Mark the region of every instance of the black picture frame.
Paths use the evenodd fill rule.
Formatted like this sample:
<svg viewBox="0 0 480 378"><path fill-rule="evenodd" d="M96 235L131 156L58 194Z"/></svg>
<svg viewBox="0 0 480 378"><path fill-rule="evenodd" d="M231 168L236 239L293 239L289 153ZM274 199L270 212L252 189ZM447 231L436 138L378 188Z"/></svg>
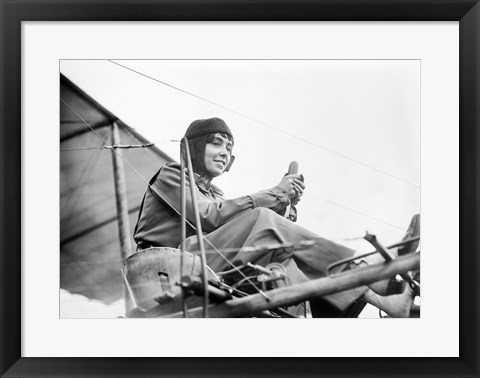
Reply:
<svg viewBox="0 0 480 378"><path fill-rule="evenodd" d="M339 0L333 1L311 0L231 0L167 1L153 0L95 1L81 0L47 1L43 0L29 1L0 0L1 24L1 110L0 138L1 142L1 245L0 255L1 299L0 372L2 377L100 376L218 377L387 376L412 376L478 377L480 373L479 362L479 247L478 243L479 185L479 164L480 44L480 6L477 0ZM21 224L22 167L21 158L21 21L162 21L160 20L258 21L459 21L460 31L460 219L460 358L254 358L115 358L21 358ZM448 276L440 286L448 283Z"/></svg>

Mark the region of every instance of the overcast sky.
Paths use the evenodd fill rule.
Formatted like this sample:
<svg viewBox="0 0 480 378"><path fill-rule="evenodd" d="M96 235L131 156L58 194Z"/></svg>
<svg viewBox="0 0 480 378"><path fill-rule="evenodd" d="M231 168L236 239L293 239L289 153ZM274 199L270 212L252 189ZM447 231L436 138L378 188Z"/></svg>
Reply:
<svg viewBox="0 0 480 378"><path fill-rule="evenodd" d="M169 140L182 138L187 126L195 119L217 117L224 119L234 133L236 161L230 172L215 180L229 198L244 195L274 186L279 182L292 160L298 161L301 173L305 175L306 192L298 206L299 216L298 223L320 235L365 251L372 250L366 242L344 240L363 236L366 230L374 234L386 245L402 238L413 214L420 212L420 63L416 60L164 60L124 60L111 62L106 60L61 60L61 72L101 104L178 161L178 144Z"/></svg>

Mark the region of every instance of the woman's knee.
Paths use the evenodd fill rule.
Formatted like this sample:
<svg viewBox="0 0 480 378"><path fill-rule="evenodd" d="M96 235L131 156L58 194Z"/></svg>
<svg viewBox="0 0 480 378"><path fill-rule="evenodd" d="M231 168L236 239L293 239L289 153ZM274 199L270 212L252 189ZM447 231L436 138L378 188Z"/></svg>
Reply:
<svg viewBox="0 0 480 378"><path fill-rule="evenodd" d="M252 210L253 214L254 214L259 218L270 218L279 217L279 215L272 210L268 208L263 207L259 207Z"/></svg>
<svg viewBox="0 0 480 378"><path fill-rule="evenodd" d="M270 209L263 207L257 207L252 210L252 213L258 215L262 215L267 213L271 211Z"/></svg>

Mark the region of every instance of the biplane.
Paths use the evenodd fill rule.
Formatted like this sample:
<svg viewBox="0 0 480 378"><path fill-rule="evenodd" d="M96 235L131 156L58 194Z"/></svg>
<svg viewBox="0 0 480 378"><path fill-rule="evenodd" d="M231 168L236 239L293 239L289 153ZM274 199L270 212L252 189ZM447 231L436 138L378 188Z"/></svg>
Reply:
<svg viewBox="0 0 480 378"><path fill-rule="evenodd" d="M131 207L127 204L139 204L145 188L145 181L132 179L137 173L148 178L159 165L174 160L94 100L62 74L61 79L61 123L70 127L61 127L61 151L73 151L80 145L89 146L96 145L97 150L110 148L112 155L106 156L83 149L76 150L75 163L68 153L61 160L61 175L70 178L61 185L61 265L61 288L108 302L123 295L127 306L125 317L147 318L176 317L309 317L308 300L366 285L380 280L391 279L392 285L409 285L420 296L419 217L415 215L403 241L384 247L375 236L367 232L364 239L370 243L373 251L348 260L341 260L329 266L330 276L291 286L282 264L272 264L265 266L248 265L256 274L236 284L226 283L221 272L213 272L206 263L204 251L198 254L179 248L154 247L135 252L130 249L131 225L135 224L138 206ZM354 269L343 269L348 265L374 254L379 254L384 259L382 263ZM87 193L79 193L77 184L88 175L91 187L100 189ZM295 244L272 245L260 248L306 248L314 240ZM103 192L100 182L105 182L106 178L112 182L115 189L115 198ZM123 169L123 165L133 156L140 161L134 172ZM366 303L357 303L346 316L356 317ZM87 284L79 288L76 280L80 275ZM245 284L256 287L255 293L244 289ZM399 257L393 258L391 249L399 249ZM82 254L82 264L74 263L78 254ZM82 196L88 197L88 206L78 199ZM102 254L97 254L98 242L102 245ZM189 159L185 158L182 162L187 170ZM125 190L125 179L129 182L129 192ZM415 308L412 314L417 317L419 308ZM241 268L232 265L233 270L241 272ZM75 223L71 221L71 213L75 213ZM202 234L199 229L198 236L200 242ZM92 170L93 164L100 169ZM90 210L95 207L95 214Z"/></svg>

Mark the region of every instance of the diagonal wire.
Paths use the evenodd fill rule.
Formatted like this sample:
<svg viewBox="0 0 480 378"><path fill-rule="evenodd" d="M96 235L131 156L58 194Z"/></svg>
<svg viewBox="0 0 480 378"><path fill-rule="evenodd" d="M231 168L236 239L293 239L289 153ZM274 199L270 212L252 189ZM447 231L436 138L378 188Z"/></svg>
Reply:
<svg viewBox="0 0 480 378"><path fill-rule="evenodd" d="M333 150L317 144L307 139L302 138L297 135L281 129L228 107L222 105L208 99L182 89L166 82L145 74L126 66L111 60L107 60L111 63L149 79L171 88L185 94L203 101L227 111L256 123L257 123L305 143L337 156L344 159L355 163L359 165L387 176L402 182L419 190L420 186L403 178L353 158Z"/></svg>
<svg viewBox="0 0 480 378"><path fill-rule="evenodd" d="M400 230L405 232L405 228L385 221L373 216L351 208L346 206L327 199L321 197L310 193L305 193L305 195L310 197L315 198L335 206L357 214L370 219L374 220L383 224ZM251 171L250 170L242 169L244 171L250 174L266 180L271 182L275 181L270 178Z"/></svg>
<svg viewBox="0 0 480 378"><path fill-rule="evenodd" d="M62 206L61 208L61 212L67 208L67 205L69 205L74 194L79 187L80 189L80 183L85 179L86 179L88 173L92 172L91 171L90 169L93 163L96 159L100 150L98 148L95 152L90 158L87 164L84 168L78 179L73 187L74 189ZM72 210L74 207L74 205L72 205ZM103 147L99 147L100 149ZM78 196L75 197L78 198Z"/></svg>
<svg viewBox="0 0 480 378"><path fill-rule="evenodd" d="M206 241L214 250L216 252L236 271L242 276L244 280L248 282L255 290L264 297L264 298L269 299L268 295L267 295L248 277L242 272L240 267L238 267L229 260L217 247L204 236L203 237L204 241Z"/></svg>

